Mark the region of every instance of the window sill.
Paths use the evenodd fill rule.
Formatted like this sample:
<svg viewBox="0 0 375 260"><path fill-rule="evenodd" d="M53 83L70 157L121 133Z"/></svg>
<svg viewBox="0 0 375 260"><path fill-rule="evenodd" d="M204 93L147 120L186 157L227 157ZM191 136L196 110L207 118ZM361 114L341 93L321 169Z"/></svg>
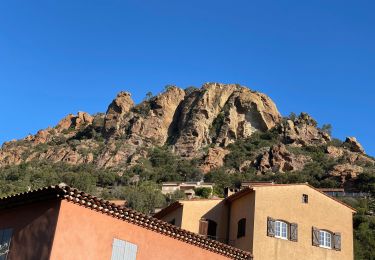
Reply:
<svg viewBox="0 0 375 260"><path fill-rule="evenodd" d="M284 237L276 236L273 237L279 239L283 240L287 240L288 242L288 239Z"/></svg>
<svg viewBox="0 0 375 260"><path fill-rule="evenodd" d="M325 246L321 245L319 245L320 248L332 250L332 247Z"/></svg>

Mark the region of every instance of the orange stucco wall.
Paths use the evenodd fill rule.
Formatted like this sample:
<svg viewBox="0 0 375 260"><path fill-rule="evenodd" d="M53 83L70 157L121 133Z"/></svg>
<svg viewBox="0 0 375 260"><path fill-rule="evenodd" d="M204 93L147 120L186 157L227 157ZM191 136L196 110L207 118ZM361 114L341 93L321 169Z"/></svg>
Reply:
<svg viewBox="0 0 375 260"><path fill-rule="evenodd" d="M0 211L0 229L11 228L13 229L11 244L7 260L44 259L49 259L55 229L58 215L60 202L58 201L47 201L45 202L35 203L28 205L21 206L16 208Z"/></svg>
<svg viewBox="0 0 375 260"><path fill-rule="evenodd" d="M353 260L353 247L352 210L331 199L317 191L305 185L296 185L276 186L272 186L254 187L256 199L255 206L254 232L253 253L257 260L265 260L272 259L279 260L290 259L329 260ZM277 219L280 219L298 224L298 242L293 242L288 240L284 240L267 236L267 216ZM341 232L342 238L342 250L338 251L312 246L312 226L329 230L333 232ZM310 197L308 204L302 203L302 194L306 194Z"/></svg>
<svg viewBox="0 0 375 260"><path fill-rule="evenodd" d="M229 259L225 257L206 250L146 229L95 211L66 201L62 201L54 240L51 255L51 259L56 260L60 259L69 260L80 260L111 259L112 245L113 238L116 238L128 241L138 246L137 260L161 259L165 260L172 259Z"/></svg>

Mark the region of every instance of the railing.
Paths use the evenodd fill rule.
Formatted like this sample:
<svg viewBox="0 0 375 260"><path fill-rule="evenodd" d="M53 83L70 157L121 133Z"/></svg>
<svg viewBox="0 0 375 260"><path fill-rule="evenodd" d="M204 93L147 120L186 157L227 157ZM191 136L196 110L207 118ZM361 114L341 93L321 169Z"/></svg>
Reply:
<svg viewBox="0 0 375 260"><path fill-rule="evenodd" d="M334 197L367 197L371 194L364 192L324 192L328 195Z"/></svg>

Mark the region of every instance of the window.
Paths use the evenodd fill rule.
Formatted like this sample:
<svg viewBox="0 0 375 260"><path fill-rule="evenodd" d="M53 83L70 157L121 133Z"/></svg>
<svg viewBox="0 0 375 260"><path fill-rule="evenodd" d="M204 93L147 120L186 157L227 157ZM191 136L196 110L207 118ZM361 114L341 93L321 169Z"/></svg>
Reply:
<svg viewBox="0 0 375 260"><path fill-rule="evenodd" d="M239 238L245 236L246 230L246 220L247 219L243 218L238 221L238 225L237 238Z"/></svg>
<svg viewBox="0 0 375 260"><path fill-rule="evenodd" d="M307 204L308 202L308 195L307 194L303 194L302 197L302 203L303 203Z"/></svg>
<svg viewBox="0 0 375 260"><path fill-rule="evenodd" d="M319 233L319 243L320 247L328 248L332 248L332 237L331 233L326 231L320 230Z"/></svg>
<svg viewBox="0 0 375 260"><path fill-rule="evenodd" d="M267 236L279 238L295 242L298 242L298 224L296 223L289 223L282 220L276 220L270 217L267 217Z"/></svg>
<svg viewBox="0 0 375 260"><path fill-rule="evenodd" d="M212 239L216 240L216 236L217 224L216 222L212 220L208 220L208 224L207 237Z"/></svg>
<svg viewBox="0 0 375 260"><path fill-rule="evenodd" d="M112 248L112 255L111 260L136 260L137 249L137 245L134 244L127 241L120 240L115 238L113 241Z"/></svg>
<svg viewBox="0 0 375 260"><path fill-rule="evenodd" d="M0 230L0 260L4 260L8 258L7 257L9 251L12 234L12 229L2 229L4 230Z"/></svg>
<svg viewBox="0 0 375 260"><path fill-rule="evenodd" d="M288 239L288 224L282 221L275 221L275 237L284 239Z"/></svg>
<svg viewBox="0 0 375 260"><path fill-rule="evenodd" d="M333 249L339 251L341 251L341 233L337 232L333 232L326 230L321 230L313 226L312 231L312 244L315 246L329 249Z"/></svg>

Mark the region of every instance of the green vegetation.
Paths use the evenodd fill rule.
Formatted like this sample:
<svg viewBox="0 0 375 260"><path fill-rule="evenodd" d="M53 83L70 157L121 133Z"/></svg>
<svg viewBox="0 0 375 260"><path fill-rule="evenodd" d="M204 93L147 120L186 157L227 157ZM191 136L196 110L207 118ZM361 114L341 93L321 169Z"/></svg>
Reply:
<svg viewBox="0 0 375 260"><path fill-rule="evenodd" d="M375 207L375 200L372 198L359 199L349 198L344 198L343 201L348 204L355 208L357 212L354 216L353 222L354 232L354 255L356 260L375 260L375 250L374 252L375 244L375 217L374 213Z"/></svg>
<svg viewBox="0 0 375 260"><path fill-rule="evenodd" d="M203 198L208 198L210 197L212 193L212 189L211 188L199 187L201 188L196 188L194 189L195 193L195 195L200 197Z"/></svg>

